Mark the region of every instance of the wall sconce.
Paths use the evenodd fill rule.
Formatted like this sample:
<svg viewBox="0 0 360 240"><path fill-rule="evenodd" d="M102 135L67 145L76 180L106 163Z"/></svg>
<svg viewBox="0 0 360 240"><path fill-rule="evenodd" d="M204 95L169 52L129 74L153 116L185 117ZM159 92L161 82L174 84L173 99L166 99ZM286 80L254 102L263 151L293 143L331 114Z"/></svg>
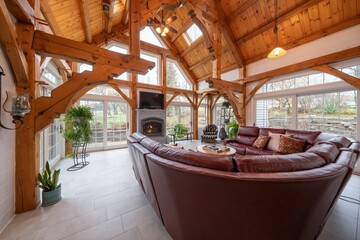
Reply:
<svg viewBox="0 0 360 240"><path fill-rule="evenodd" d="M30 95L28 94L18 94L13 92L7 91L6 90L7 97L5 102L2 106L4 111L10 113L13 118L12 122L16 125L15 126L14 128L9 128L5 126L1 123L1 108L0 111L0 127L4 128L5 129L12 130L17 129L23 126L24 122L23 123L23 118L26 113L30 112L31 108L31 106L29 100ZM0 67L0 97L2 93L1 88L2 84L1 80L2 76L6 76L1 66ZM1 104L1 97L0 99L0 106Z"/></svg>

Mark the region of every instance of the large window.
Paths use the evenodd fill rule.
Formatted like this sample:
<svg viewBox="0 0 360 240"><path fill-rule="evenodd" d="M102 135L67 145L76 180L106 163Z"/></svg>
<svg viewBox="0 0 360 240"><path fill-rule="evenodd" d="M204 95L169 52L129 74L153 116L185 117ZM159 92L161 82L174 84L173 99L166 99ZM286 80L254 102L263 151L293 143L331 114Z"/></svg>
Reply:
<svg viewBox="0 0 360 240"><path fill-rule="evenodd" d="M357 128L359 118L359 114L357 108L360 104L358 97L359 91L343 81L331 75L322 73L312 73L310 74L282 80L265 84L261 90L255 97L255 122L257 126L264 127L270 127L293 128L309 130L318 130L331 133L335 133L347 136L356 139L360 139L360 132ZM339 68L338 69L360 79L360 65Z"/></svg>
<svg viewBox="0 0 360 240"><path fill-rule="evenodd" d="M155 63L155 67L153 69L149 70L147 74L145 75L138 75L138 82L143 83L151 84L155 85L159 85L159 59L157 56L145 53L141 53L140 56L141 58Z"/></svg>
<svg viewBox="0 0 360 240"><path fill-rule="evenodd" d="M297 98L298 102L298 128L301 129L318 130L326 132L336 133L346 135L352 138L356 139L357 113L356 102L357 96L357 92L355 91L347 91L314 95L304 96L300 96Z"/></svg>
<svg viewBox="0 0 360 240"><path fill-rule="evenodd" d="M181 69L178 65L174 60L167 60L166 66L166 70L167 86L170 87L184 89L191 90L192 88L192 86L187 78L186 78Z"/></svg>
<svg viewBox="0 0 360 240"><path fill-rule="evenodd" d="M128 49L125 47L120 46L116 45L112 45L114 46L111 46L108 50L116 52L123 54L128 54ZM129 75L126 71L119 76L114 78L124 80L129 80Z"/></svg>
<svg viewBox="0 0 360 240"><path fill-rule="evenodd" d="M191 131L192 127L192 120L191 108L190 106L180 105L171 105L167 107L166 112L166 122L167 132L169 132L176 124L180 123L182 124Z"/></svg>

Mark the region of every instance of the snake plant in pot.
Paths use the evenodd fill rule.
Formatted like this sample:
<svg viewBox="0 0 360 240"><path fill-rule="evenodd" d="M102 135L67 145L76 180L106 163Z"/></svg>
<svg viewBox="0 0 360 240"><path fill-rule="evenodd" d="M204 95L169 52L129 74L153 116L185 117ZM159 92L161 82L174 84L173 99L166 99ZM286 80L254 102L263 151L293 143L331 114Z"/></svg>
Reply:
<svg viewBox="0 0 360 240"><path fill-rule="evenodd" d="M58 184L60 172L60 169L52 171L51 170L48 162L46 162L45 171L41 174L39 173L37 178L39 187L43 189L42 194L42 206L49 206L54 204L60 201L61 199L61 184Z"/></svg>

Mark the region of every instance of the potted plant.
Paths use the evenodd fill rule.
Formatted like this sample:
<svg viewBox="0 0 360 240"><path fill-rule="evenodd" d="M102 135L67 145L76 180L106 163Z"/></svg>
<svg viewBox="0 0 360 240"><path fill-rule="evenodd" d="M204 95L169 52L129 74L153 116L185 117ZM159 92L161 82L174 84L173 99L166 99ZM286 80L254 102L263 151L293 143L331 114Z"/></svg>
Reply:
<svg viewBox="0 0 360 240"><path fill-rule="evenodd" d="M64 118L65 122L65 130L63 135L65 139L69 140L73 144L82 142L86 143L90 142L92 135L91 125L90 123L93 119L93 114L88 106L80 106L78 107L74 107L70 108L68 112L66 113Z"/></svg>
<svg viewBox="0 0 360 240"><path fill-rule="evenodd" d="M183 124L179 123L175 125L173 129L173 132L178 139L184 137L188 132L188 130Z"/></svg>
<svg viewBox="0 0 360 240"><path fill-rule="evenodd" d="M61 196L61 184L58 184L60 172L60 169L56 170L55 169L53 173L50 169L50 167L48 162L46 162L45 171L41 174L39 173L37 178L38 182L38 186L43 189L42 194L42 206L49 206L54 204L60 201L62 197Z"/></svg>
<svg viewBox="0 0 360 240"><path fill-rule="evenodd" d="M229 108L231 104L229 103L231 102L226 101L222 102L222 105L220 105L224 108Z"/></svg>
<svg viewBox="0 0 360 240"><path fill-rule="evenodd" d="M232 120L231 122L227 123L228 130L229 134L229 136L231 139L235 139L236 137L236 135L238 131L239 126L236 120Z"/></svg>

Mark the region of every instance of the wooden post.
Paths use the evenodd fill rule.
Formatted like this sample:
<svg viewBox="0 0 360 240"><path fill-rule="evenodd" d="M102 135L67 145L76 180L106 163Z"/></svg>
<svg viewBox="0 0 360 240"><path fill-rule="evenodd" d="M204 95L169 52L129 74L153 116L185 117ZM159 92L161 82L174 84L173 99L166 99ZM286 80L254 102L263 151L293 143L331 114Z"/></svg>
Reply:
<svg viewBox="0 0 360 240"><path fill-rule="evenodd" d="M35 111L32 111L24 116L24 126L16 130L16 172L15 176L16 182L16 198L15 209L16 213L34 210L39 202L39 191L36 178L39 171L39 135L35 133ZM25 54L29 69L29 87L25 88L17 87L17 92L28 93L31 95L30 104L34 107L34 102L39 92L36 88L35 84L35 80L40 78L40 65L35 56L35 52L31 49L32 39L34 28L32 25L21 24L17 24L17 35L22 48Z"/></svg>
<svg viewBox="0 0 360 240"><path fill-rule="evenodd" d="M139 57L140 55L140 24L141 18L140 13L141 15L140 6L140 1L134 0L136 1L130 1L130 37L131 41L129 41L129 51L130 55ZM131 98L136 104L137 102L137 90L136 92L137 75L132 73L131 76L131 80L133 84L132 86L131 93ZM136 132L136 108L131 108L131 114L130 118L131 120L131 124L130 133L132 133Z"/></svg>
<svg viewBox="0 0 360 240"><path fill-rule="evenodd" d="M213 108L212 110L213 99L212 95L208 95L207 97L208 99L207 104L208 120L208 124L212 124L213 122L213 110L212 112Z"/></svg>

